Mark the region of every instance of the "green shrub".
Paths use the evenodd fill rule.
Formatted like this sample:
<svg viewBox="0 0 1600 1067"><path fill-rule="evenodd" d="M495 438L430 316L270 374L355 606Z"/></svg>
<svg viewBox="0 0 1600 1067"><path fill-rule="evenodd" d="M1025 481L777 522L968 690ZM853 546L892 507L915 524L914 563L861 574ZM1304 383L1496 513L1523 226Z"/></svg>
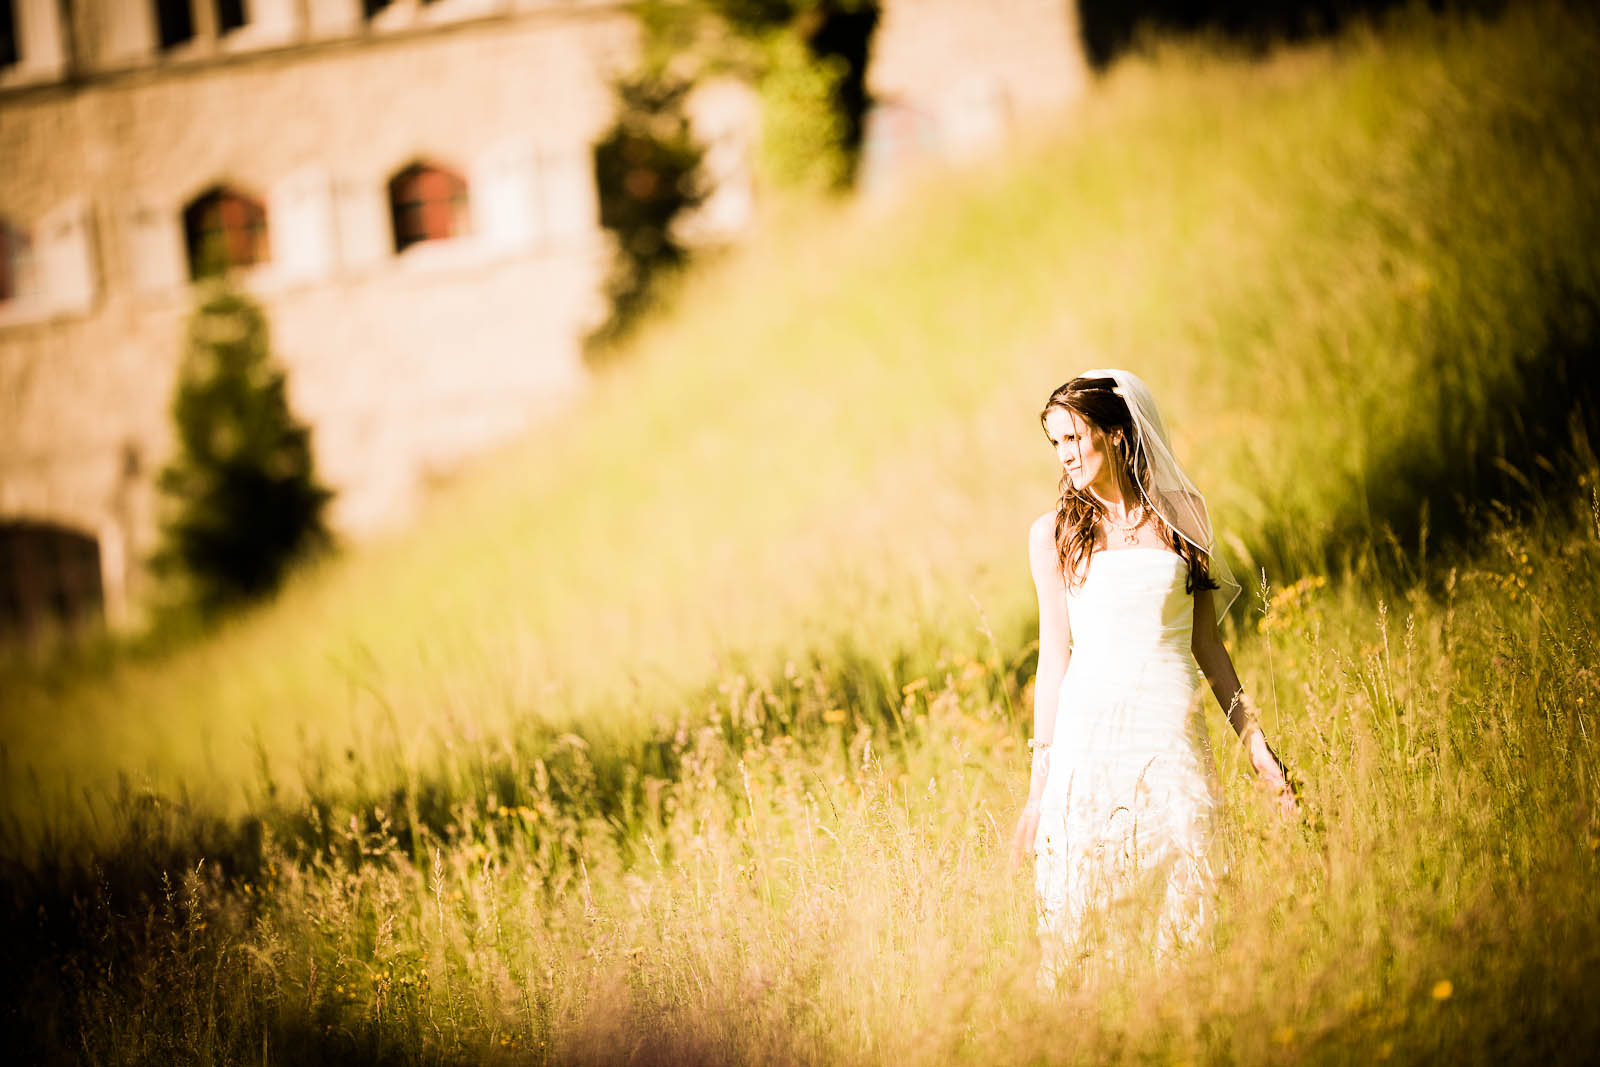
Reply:
<svg viewBox="0 0 1600 1067"><path fill-rule="evenodd" d="M881 14L877 0L706 0L708 4L737 35L757 45L754 76L763 98L763 162L767 177L780 186L828 190L844 189L852 182L861 147L865 115L870 103L865 80L871 45Z"/></svg>
<svg viewBox="0 0 1600 1067"><path fill-rule="evenodd" d="M265 314L248 297L220 283L204 287L191 321L173 409L179 452L158 478L165 505L161 544L152 561L153 570L167 582L176 603L208 617L225 608L265 596L276 590L293 561L330 543L323 515L332 494L315 478L310 432L289 410L284 372L272 364Z"/></svg>
<svg viewBox="0 0 1600 1067"><path fill-rule="evenodd" d="M682 104L692 84L661 71L651 71L616 83L620 115L594 148L595 177L600 198L601 225L613 235L613 264L605 286L611 313L587 341L591 359L612 349L628 332L655 296L663 276L685 264L687 253L673 233L673 221L702 202L706 194L700 175L704 149L693 140Z"/></svg>

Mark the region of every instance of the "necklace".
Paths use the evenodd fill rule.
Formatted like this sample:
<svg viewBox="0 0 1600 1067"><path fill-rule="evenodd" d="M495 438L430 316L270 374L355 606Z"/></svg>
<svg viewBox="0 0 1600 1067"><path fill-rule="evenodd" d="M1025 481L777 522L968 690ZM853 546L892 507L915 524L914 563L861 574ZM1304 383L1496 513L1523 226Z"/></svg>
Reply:
<svg viewBox="0 0 1600 1067"><path fill-rule="evenodd" d="M1141 505L1136 520L1130 523L1126 521L1127 517L1125 512L1123 523L1113 522L1108 512L1105 519L1108 530L1114 530L1120 534L1122 543L1128 546L1135 546L1138 541L1137 530L1146 522L1147 512Z"/></svg>

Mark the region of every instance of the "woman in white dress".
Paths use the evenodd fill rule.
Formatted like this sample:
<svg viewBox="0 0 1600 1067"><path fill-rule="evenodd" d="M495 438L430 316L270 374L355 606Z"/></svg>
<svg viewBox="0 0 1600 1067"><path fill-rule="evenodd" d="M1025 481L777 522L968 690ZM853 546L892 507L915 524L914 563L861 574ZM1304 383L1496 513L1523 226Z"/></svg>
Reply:
<svg viewBox="0 0 1600 1067"><path fill-rule="evenodd" d="M1124 370L1093 370L1056 389L1040 416L1063 469L1058 506L1032 523L1028 545L1040 612L1040 647L1035 687L1033 755L1028 799L1016 827L1014 852L1034 854L1044 984L1052 985L1074 961L1091 957L1107 929L1135 930L1155 956L1194 936L1206 919L1213 880L1209 851L1215 777L1197 691L1196 663L1249 754L1254 769L1286 815L1296 812L1295 796L1255 717L1217 630L1217 620L1239 589L1216 557L1205 502L1176 463L1152 397L1142 381Z"/></svg>

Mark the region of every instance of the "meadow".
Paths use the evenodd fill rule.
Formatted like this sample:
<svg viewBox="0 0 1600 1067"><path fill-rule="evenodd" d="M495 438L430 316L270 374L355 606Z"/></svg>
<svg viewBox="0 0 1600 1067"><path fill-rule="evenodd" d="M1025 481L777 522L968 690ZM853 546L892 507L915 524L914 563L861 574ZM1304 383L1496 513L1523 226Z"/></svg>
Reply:
<svg viewBox="0 0 1600 1067"><path fill-rule="evenodd" d="M1570 1061L1600 1042L1600 796L1594 707L1600 699L1600 387L1600 218L1591 178L1600 163L1600 23L1574 6L1530 2L1488 18L1412 11L1328 41L1247 59L1214 45L1162 44L1113 68L1073 113L1023 131L1002 159L926 179L895 206L813 205L773 220L749 249L699 269L578 407L438 493L416 528L306 573L273 604L182 647L4 664L3 999L23 1059L101 1062L851 1062ZM1174 961L1099 961L1051 996L1036 991L1030 880L1005 854L1023 791L1034 616L1024 531L1054 501L1056 470L1035 416L1049 389L1087 366L1128 366L1150 382L1249 591L1225 625L1236 661L1301 789L1306 819L1284 824L1248 783L1236 743L1214 713L1228 865L1206 942Z"/></svg>

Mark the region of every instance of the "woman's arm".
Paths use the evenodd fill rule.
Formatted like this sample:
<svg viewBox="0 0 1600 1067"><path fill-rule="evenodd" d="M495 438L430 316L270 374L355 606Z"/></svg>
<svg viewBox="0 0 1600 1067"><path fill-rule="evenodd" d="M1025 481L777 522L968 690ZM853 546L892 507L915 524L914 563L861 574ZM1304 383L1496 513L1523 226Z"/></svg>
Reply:
<svg viewBox="0 0 1600 1067"><path fill-rule="evenodd" d="M1230 656L1220 637L1211 590L1196 591L1192 646L1194 657L1234 730L1245 745L1253 766L1262 783L1276 795L1281 812L1287 816L1299 809L1283 766L1271 749L1257 718L1253 704L1243 690Z"/></svg>
<svg viewBox="0 0 1600 1067"><path fill-rule="evenodd" d="M1033 697L1032 755L1028 799L1018 823L1013 843L1013 860L1032 852L1037 829L1039 806L1047 777L1059 692L1069 661L1071 641L1066 592L1059 564L1054 534L1055 513L1049 512L1036 519L1029 530L1029 559L1039 605L1039 650Z"/></svg>

